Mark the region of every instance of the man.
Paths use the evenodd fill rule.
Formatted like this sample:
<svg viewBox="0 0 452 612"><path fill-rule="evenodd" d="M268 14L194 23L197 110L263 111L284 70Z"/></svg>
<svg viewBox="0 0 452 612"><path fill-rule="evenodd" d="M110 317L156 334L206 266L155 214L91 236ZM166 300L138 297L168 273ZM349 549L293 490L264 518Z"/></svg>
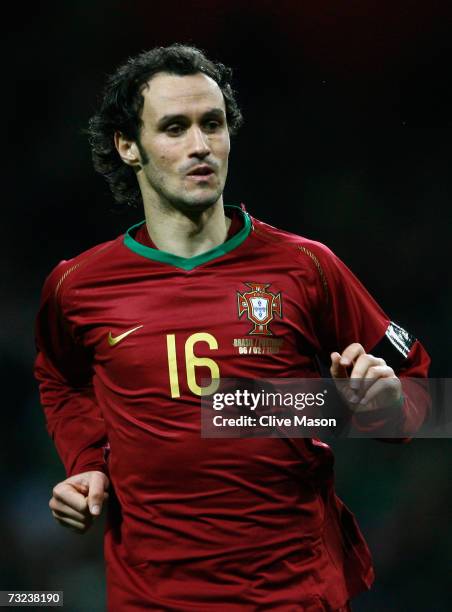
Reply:
<svg viewBox="0 0 452 612"><path fill-rule="evenodd" d="M356 418L377 434L380 424L391 419L400 424L400 436L418 426L425 415L401 394L401 384L390 364L376 354L385 350L395 358L393 366L406 376L426 376L429 359L419 342L391 322L348 269L325 246L276 229L250 217L243 208L222 206L231 136L242 120L230 84L230 72L192 47L176 45L147 52L131 59L108 80L101 107L89 125L95 168L106 177L118 203L144 204L145 220L114 241L97 246L70 261L61 262L46 281L37 326L36 373L49 429L69 477L54 488L50 506L56 521L81 533L87 530L109 496L105 549L109 610L123 612L142 610L314 611L347 609L351 597L372 584L373 572L368 550L351 514L334 494L332 450L317 439L204 439L200 437L200 399L204 378L319 377L317 356L330 361L332 377L370 380L374 385L356 388ZM280 297L271 324L252 326L236 296L250 290ZM238 350L246 338L273 340L272 350L246 356Z"/></svg>

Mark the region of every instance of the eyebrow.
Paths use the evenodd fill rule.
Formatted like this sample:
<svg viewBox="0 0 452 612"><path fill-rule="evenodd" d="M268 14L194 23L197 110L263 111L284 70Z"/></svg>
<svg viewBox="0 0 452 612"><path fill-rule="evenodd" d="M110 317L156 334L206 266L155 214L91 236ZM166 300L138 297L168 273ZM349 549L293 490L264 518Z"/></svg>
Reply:
<svg viewBox="0 0 452 612"><path fill-rule="evenodd" d="M177 121L186 120L187 116L178 112L177 114L172 114L164 115L158 122L156 126L160 128L164 126L173 121ZM225 113L223 109L219 108L212 108L207 110L207 111L203 113L202 118L205 118L210 116L215 117L220 117L225 118Z"/></svg>

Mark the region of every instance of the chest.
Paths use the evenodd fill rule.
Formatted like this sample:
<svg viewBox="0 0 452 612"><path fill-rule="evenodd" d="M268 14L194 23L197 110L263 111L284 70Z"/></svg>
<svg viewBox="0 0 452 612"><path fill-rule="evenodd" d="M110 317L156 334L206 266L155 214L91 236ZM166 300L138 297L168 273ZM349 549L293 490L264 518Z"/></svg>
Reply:
<svg viewBox="0 0 452 612"><path fill-rule="evenodd" d="M77 298L82 307L74 318L82 342L93 352L96 371L104 380L117 381L121 388L138 391L144 389L174 398L188 394L198 397L211 378L270 377L286 377L309 376L315 368L313 316L302 279L284 269L257 273L241 269L216 272L196 271L159 277L154 274L144 274L134 279L113 279L102 287L81 289Z"/></svg>

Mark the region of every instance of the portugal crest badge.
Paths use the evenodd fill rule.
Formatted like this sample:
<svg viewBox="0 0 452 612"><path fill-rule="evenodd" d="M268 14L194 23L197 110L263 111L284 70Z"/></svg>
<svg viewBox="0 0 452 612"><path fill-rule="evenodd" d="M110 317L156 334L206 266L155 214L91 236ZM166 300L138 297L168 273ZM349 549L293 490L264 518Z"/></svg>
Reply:
<svg viewBox="0 0 452 612"><path fill-rule="evenodd" d="M237 292L238 308L239 319L246 312L248 320L254 324L253 328L247 333L253 335L257 334L266 336L273 335L268 326L273 319L275 315L282 317L282 302L281 291L277 294L267 291L271 283L257 283L251 282L246 284L251 290L243 293Z"/></svg>

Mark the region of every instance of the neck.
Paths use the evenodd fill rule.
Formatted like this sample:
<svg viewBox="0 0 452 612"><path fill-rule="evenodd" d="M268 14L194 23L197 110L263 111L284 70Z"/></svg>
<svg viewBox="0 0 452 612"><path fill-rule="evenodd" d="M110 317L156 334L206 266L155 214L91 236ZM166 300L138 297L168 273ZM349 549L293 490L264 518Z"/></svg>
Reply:
<svg viewBox="0 0 452 612"><path fill-rule="evenodd" d="M189 258L202 254L216 247L225 242L231 221L224 213L222 196L216 203L206 210L189 214L176 209L170 206L164 207L153 202L145 202L144 208L147 230L151 239L158 249L180 257Z"/></svg>

